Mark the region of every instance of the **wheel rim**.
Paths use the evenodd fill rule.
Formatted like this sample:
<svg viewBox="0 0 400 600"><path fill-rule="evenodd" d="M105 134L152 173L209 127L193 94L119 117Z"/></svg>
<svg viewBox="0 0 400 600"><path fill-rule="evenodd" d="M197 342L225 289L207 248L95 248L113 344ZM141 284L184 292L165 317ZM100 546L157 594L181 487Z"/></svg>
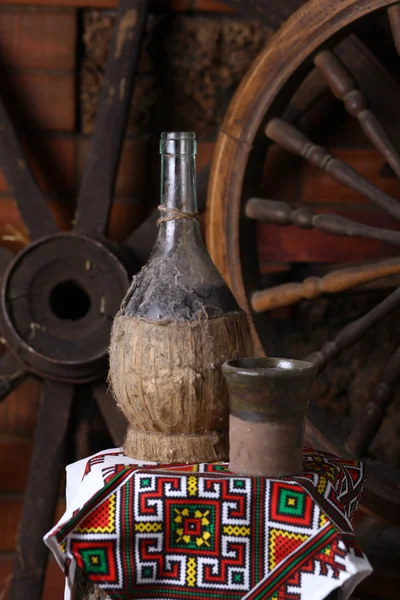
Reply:
<svg viewBox="0 0 400 600"><path fill-rule="evenodd" d="M263 315L262 332L258 315L251 309L249 296L255 285L261 288L255 239L255 225L250 223L243 224L244 203L249 196L247 188L252 176L249 164L255 169L266 143L261 127L272 118L281 114L284 103L282 89L288 97L289 88L295 89L299 81L312 66L311 60L316 51L346 26L375 11L393 5L393 1L375 1L356 2L350 1L330 4L318 1L310 2L295 13L272 39L253 64L235 95L227 113L219 134L213 162L208 193L208 210L207 241L211 256L232 289L242 307L251 315L257 352L262 354L274 332L268 325L268 320ZM380 466L372 465L363 502L377 514L384 515L398 522L398 505L400 501L400 480L396 472L387 476L379 474ZM339 443L334 440L320 418L316 407L311 407L307 428L309 441L326 451L338 454L348 454ZM226 235L221 237L221 225Z"/></svg>

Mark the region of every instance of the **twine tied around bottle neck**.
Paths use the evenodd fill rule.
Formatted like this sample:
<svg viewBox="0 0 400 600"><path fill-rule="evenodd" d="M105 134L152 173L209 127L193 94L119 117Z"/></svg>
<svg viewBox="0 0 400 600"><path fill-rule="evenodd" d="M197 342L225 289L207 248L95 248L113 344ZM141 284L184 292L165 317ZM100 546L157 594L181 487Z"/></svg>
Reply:
<svg viewBox="0 0 400 600"><path fill-rule="evenodd" d="M160 212L169 213L167 216L161 217L157 220L157 227L162 223L174 220L179 220L183 219L196 220L199 214L198 212L193 213L189 212L183 212L173 208L169 208L161 205L157 207Z"/></svg>

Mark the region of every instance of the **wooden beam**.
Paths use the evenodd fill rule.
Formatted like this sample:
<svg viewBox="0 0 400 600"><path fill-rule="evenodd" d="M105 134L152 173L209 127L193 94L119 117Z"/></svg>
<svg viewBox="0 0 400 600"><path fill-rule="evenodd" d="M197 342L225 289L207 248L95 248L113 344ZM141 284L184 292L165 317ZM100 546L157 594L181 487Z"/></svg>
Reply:
<svg viewBox="0 0 400 600"><path fill-rule="evenodd" d="M116 9L118 5L118 0L35 0L35 6L57 7L62 8L72 7L79 8L108 9ZM193 10L193 2L190 0L151 0L150 6L150 10L154 12L166 11L179 12L184 12ZM197 0L195 6L195 10L201 12L228 12L237 13L234 9L225 6L223 2L213 2L209 0ZM32 0L6 0L6 6L2 6L2 10L6 10L7 6L27 6L32 7Z"/></svg>
<svg viewBox="0 0 400 600"><path fill-rule="evenodd" d="M107 227L114 190L131 102L131 98L138 66L140 51L147 18L148 0L121 0L117 13L104 74L104 80L100 96L91 146L86 163L78 198L74 229L75 231L99 235L104 235Z"/></svg>

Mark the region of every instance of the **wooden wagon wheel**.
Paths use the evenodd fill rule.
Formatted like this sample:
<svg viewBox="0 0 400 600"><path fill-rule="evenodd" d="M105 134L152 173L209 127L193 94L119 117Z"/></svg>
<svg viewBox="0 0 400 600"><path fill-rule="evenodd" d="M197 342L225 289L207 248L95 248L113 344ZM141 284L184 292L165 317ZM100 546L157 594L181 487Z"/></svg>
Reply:
<svg viewBox="0 0 400 600"><path fill-rule="evenodd" d="M400 53L400 7L391 0L345 0L338 2L313 0L297 11L273 37L249 70L232 101L219 134L208 192L208 219L207 240L211 255L244 309L251 315L255 339L260 351L270 355L281 352L272 320L266 312L273 307L287 305L304 298L314 298L324 292L343 291L391 273L399 273L400 260L396 258L378 264L339 270L322 279L310 278L301 283L289 283L280 287L262 289L258 257L256 227L259 222L296 226L305 229L317 229L333 236L359 236L400 244L400 232L365 225L331 214L316 215L307 207L293 207L276 199L259 199L259 184L266 155L274 143L321 169L345 186L362 193L396 220L400 219L400 203L373 185L345 163L333 157L323 147L315 145L306 131L299 128L298 118L325 89L330 89L350 115L358 119L363 131L389 164L396 175L400 177L400 135L398 113L400 98L398 85L374 56L349 30L360 20L376 10L387 11L396 49ZM341 440L317 405L310 406L308 425L308 440L318 448L341 455L366 456L370 444L380 426L385 412L393 396L393 389L400 376L400 350L397 350L388 363L381 383L371 393L371 399L356 422L347 440ZM363 504L373 513L400 524L400 476L396 470L367 458L369 473ZM321 370L344 349L350 347L371 327L400 303L400 289L396 289L385 300L364 316L345 327L337 338L309 357ZM379 121L373 107L379 107Z"/></svg>
<svg viewBox="0 0 400 600"><path fill-rule="evenodd" d="M121 0L117 13L91 149L80 189L72 232L59 231L27 163L4 105L0 98L0 165L15 196L19 211L29 231L31 243L15 256L4 249L0 249L1 301L1 335L7 351L0 357L0 400L2 400L30 374L43 380L41 403L34 439L34 446L19 535L9 598L38 600L41 596L48 552L41 538L52 525L72 419L76 421L80 405L89 396L94 397L116 446L122 442L126 423L115 408L114 401L107 395L105 381L108 364L108 347L112 320L129 285L132 274L146 262L155 224L151 221L140 227L120 246L105 238L115 181L147 14L147 0Z"/></svg>

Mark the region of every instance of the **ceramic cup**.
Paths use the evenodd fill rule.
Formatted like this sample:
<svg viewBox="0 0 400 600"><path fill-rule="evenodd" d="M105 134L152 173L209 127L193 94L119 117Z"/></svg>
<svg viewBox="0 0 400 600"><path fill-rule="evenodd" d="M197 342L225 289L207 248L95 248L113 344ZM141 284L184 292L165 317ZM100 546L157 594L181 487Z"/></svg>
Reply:
<svg viewBox="0 0 400 600"><path fill-rule="evenodd" d="M240 358L226 361L222 368L229 392L230 406L229 440L230 446L230 470L236 473L253 476L274 477L301 474L303 470L303 450L305 419L313 381L316 374L316 367L311 363L297 360L278 358Z"/></svg>

